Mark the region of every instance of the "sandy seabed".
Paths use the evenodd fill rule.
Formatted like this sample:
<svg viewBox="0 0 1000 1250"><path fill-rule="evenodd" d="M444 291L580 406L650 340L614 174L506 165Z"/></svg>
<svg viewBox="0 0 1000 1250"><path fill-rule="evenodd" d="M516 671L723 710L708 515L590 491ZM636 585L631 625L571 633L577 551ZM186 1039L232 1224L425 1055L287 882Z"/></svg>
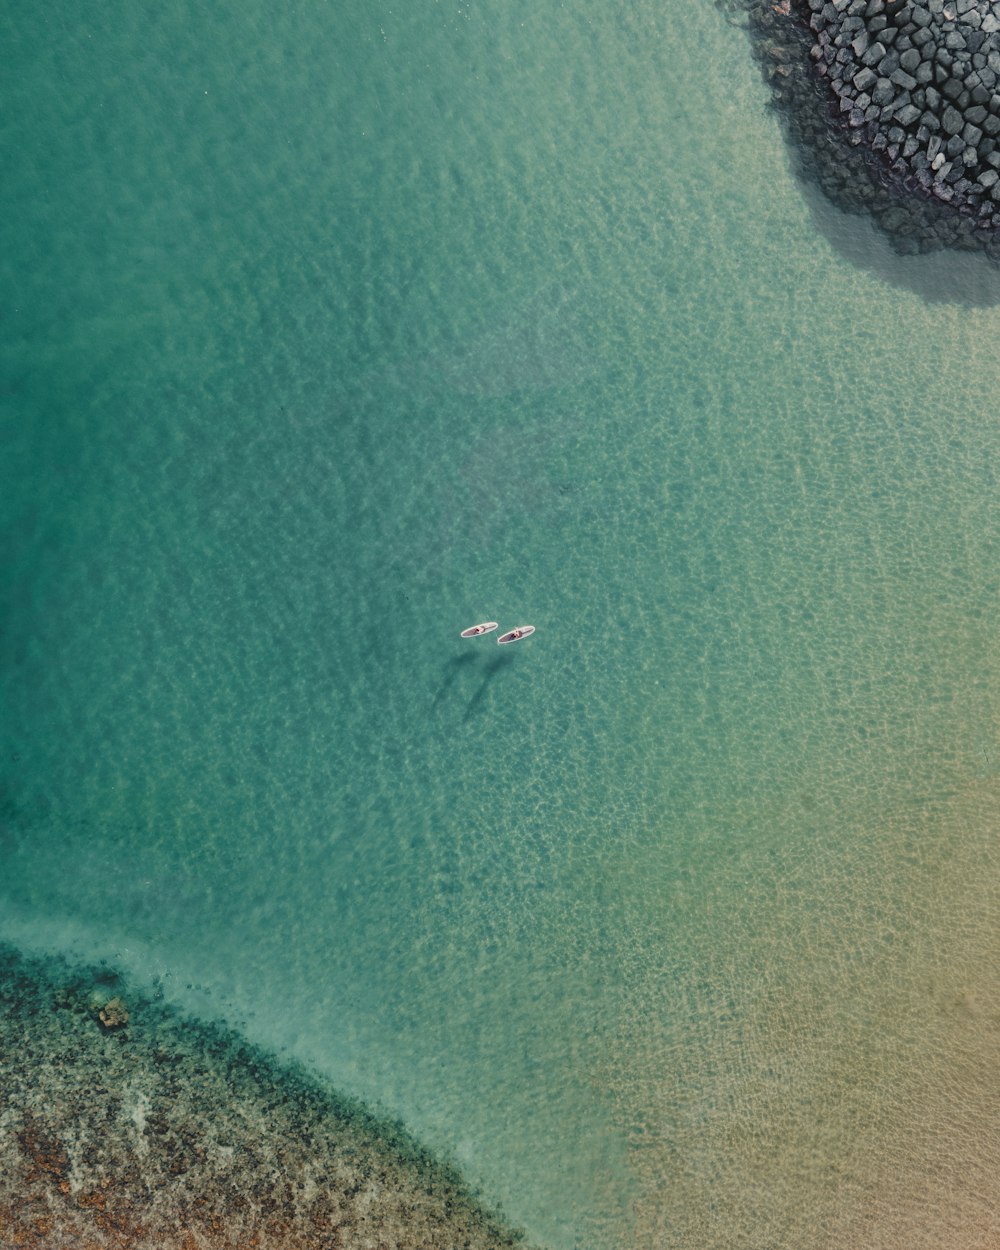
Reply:
<svg viewBox="0 0 1000 1250"><path fill-rule="evenodd" d="M480 1204L456 1172L429 1156L400 1126L378 1120L361 1105L340 1097L300 1070L283 1067L227 1030L183 1019L166 1004L130 993L113 970L32 959L0 944L0 1246L52 1250L214 1250L225 1247L295 1250L416 1247L476 1250L521 1245L521 1237ZM117 997L128 1010L128 1023L108 1029L99 1020L100 1009Z"/></svg>

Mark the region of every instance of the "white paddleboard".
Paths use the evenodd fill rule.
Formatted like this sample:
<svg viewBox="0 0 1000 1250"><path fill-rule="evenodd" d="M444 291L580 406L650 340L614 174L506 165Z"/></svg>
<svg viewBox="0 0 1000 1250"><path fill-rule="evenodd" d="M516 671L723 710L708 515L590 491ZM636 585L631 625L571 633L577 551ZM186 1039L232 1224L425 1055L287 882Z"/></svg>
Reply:
<svg viewBox="0 0 1000 1250"><path fill-rule="evenodd" d="M469 628L461 632L461 638L467 638L475 637L494 632L498 627L498 622L485 622Z"/></svg>
<svg viewBox="0 0 1000 1250"><path fill-rule="evenodd" d="M503 645L519 641L532 635L535 631L535 627L531 625L523 625L505 633L497 639L498 645Z"/></svg>

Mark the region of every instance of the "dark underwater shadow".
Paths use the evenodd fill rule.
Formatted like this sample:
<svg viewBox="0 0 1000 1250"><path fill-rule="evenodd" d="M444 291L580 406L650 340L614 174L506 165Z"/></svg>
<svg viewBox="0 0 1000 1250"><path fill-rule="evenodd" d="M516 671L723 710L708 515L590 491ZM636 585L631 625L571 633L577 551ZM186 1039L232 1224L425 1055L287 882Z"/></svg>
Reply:
<svg viewBox="0 0 1000 1250"><path fill-rule="evenodd" d="M490 687L500 673L514 662L515 656L508 650L502 652L491 660L486 662L484 670L484 677L480 685L469 701L462 719L462 724L467 724L479 709Z"/></svg>
<svg viewBox="0 0 1000 1250"><path fill-rule="evenodd" d="M478 657L473 651L468 651L452 657L445 663L445 677L434 698L432 708L436 710L448 694L463 671L475 663Z"/></svg>
<svg viewBox="0 0 1000 1250"><path fill-rule="evenodd" d="M924 254L902 255L895 249L889 237L866 215L840 209L803 173L796 171L796 177L816 229L844 259L856 267L896 288L910 290L929 303L948 303L974 308L988 308L1000 304L1000 268L982 253L944 248Z"/></svg>

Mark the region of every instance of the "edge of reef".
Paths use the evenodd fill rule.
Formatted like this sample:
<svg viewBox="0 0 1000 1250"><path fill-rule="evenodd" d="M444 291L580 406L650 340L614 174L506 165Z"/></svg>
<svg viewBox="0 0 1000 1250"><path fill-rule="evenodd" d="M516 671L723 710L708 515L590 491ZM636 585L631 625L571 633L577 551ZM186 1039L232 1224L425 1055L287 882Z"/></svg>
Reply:
<svg viewBox="0 0 1000 1250"><path fill-rule="evenodd" d="M500 1213L487 1209L454 1168L435 1159L399 1124L377 1118L360 1103L334 1092L298 1065L285 1065L225 1027L191 1020L162 1001L136 993L109 967L77 964L60 957L34 958L0 942L0 1244L7 1250L308 1250L405 1247L448 1250L499 1250L523 1245L523 1234L509 1227Z"/></svg>

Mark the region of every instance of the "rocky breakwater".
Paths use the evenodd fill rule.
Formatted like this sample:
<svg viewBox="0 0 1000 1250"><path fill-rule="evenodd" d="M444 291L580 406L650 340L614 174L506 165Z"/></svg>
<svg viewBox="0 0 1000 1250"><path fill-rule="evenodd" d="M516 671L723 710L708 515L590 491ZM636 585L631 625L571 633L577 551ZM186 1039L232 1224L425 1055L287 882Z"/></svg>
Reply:
<svg viewBox="0 0 1000 1250"><path fill-rule="evenodd" d="M818 72L831 85L850 144L868 146L906 191L932 197L958 211L979 234L1000 238L1000 3L995 0L798 0L809 9L809 25L815 37L810 51Z"/></svg>

